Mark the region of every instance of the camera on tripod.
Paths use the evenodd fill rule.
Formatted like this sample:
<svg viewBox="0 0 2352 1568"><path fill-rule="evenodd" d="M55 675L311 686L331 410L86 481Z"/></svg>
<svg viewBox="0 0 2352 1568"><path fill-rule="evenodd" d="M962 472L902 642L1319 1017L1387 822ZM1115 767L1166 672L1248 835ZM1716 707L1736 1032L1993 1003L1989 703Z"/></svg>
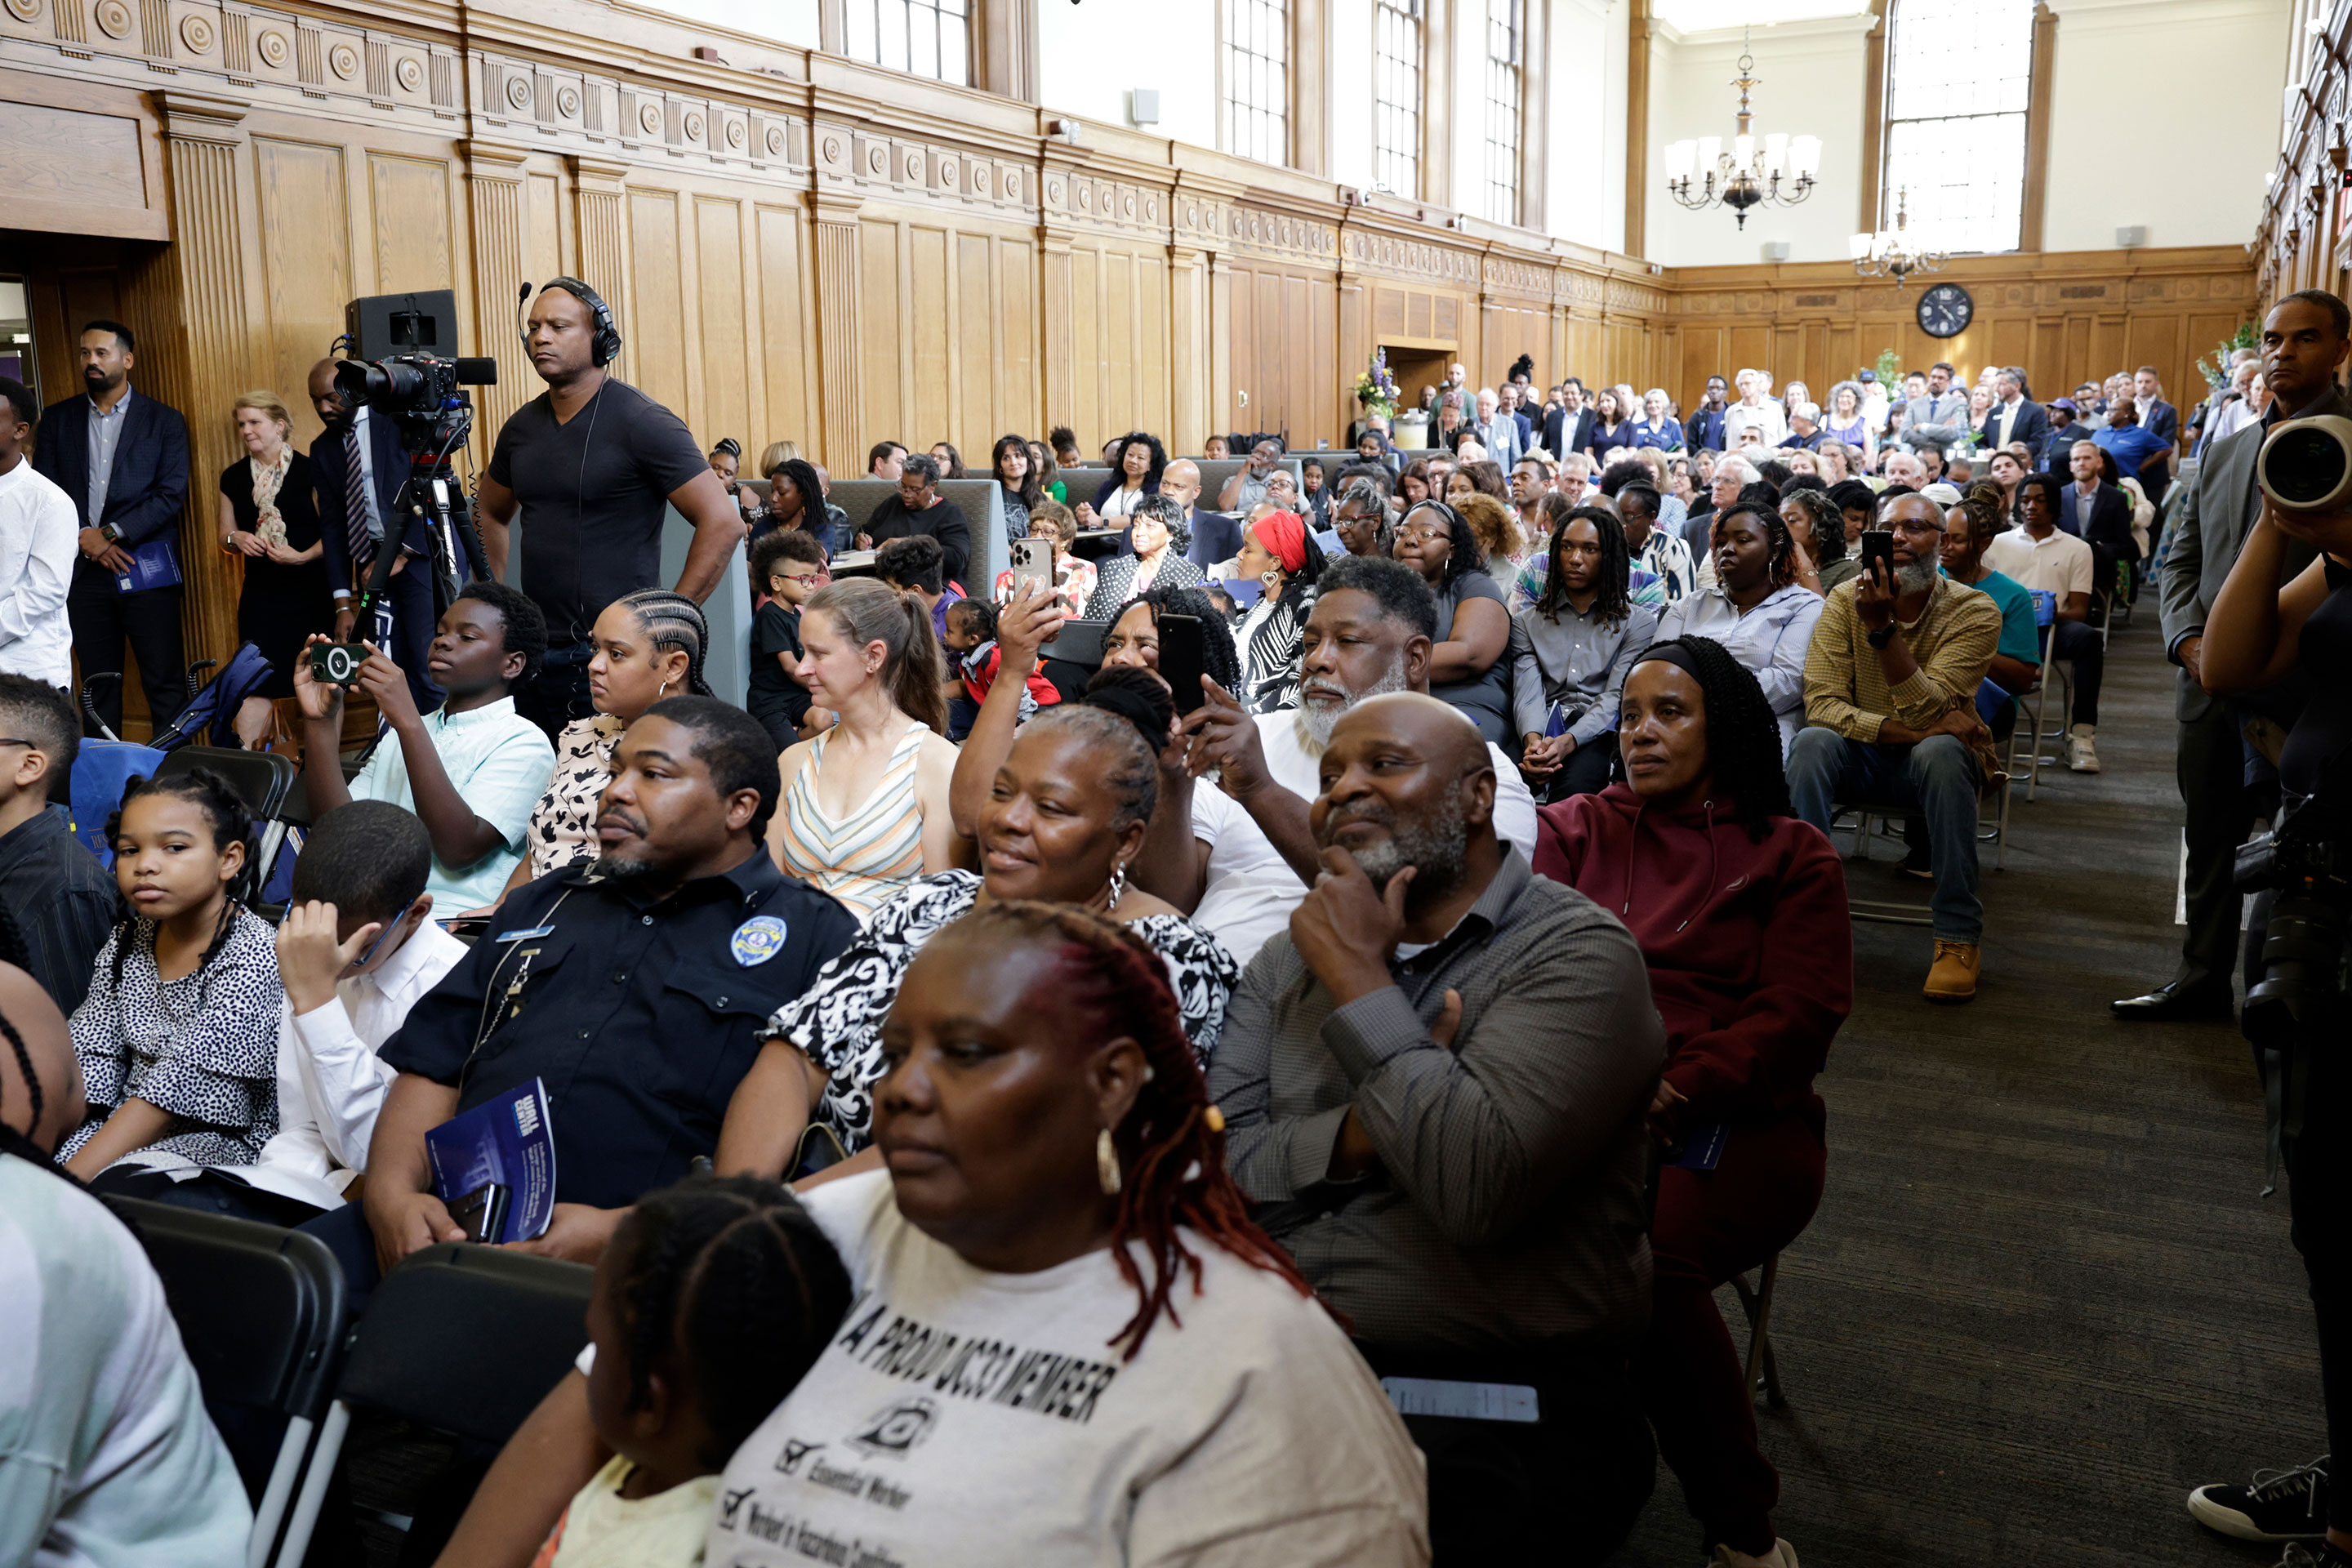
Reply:
<svg viewBox="0 0 2352 1568"><path fill-rule="evenodd" d="M459 387L497 384L497 362L488 357L441 358L430 353L388 356L373 362L356 359L342 361L334 373L338 390L348 404L364 404L394 418L436 420L460 395Z"/></svg>
<svg viewBox="0 0 2352 1568"><path fill-rule="evenodd" d="M2331 763L2318 790L2306 796L2286 795L2272 832L2240 847L2235 858L2234 882L2239 892L2274 892L2261 956L2263 976L2248 989L2242 1017L2245 1034L2258 1044L2285 1046L2333 1028L2342 1012L2347 931L2352 928L2352 846L2341 837L2344 766Z"/></svg>

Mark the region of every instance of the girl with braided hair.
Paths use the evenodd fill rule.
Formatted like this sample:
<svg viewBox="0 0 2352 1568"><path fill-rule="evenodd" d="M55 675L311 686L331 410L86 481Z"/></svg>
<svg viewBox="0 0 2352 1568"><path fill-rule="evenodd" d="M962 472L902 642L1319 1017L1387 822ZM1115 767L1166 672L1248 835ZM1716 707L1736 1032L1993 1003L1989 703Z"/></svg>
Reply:
<svg viewBox="0 0 2352 1568"><path fill-rule="evenodd" d="M1630 599L1630 555L1620 519L1605 506L1568 510L1550 537L1541 598L1514 619L1528 643L1541 682L1540 703L1515 703L1523 733L1522 773L1544 799L1558 800L1602 789L1612 775L1620 689L1635 656L1653 640L1658 611Z"/></svg>
<svg viewBox="0 0 2352 1568"><path fill-rule="evenodd" d="M1771 1528L1778 1477L1760 1454L1742 1364L1712 1298L1714 1288L1773 1257L1803 1232L1821 1199L1825 1164L1824 1109L1811 1084L1853 1001L1852 931L1842 868L1825 836L1791 815L1774 713L1753 673L1719 644L1696 636L1654 643L1639 657L1625 684L1618 737L1625 781L1542 810L1536 871L1579 889L1622 921L1643 951L1670 1054L1651 1109L1652 1131L1664 1146L1652 1237L1654 1277L1651 1331L1637 1366L1649 1417L1719 1566L1787 1568L1795 1563Z"/></svg>
<svg viewBox="0 0 2352 1568"><path fill-rule="evenodd" d="M1672 604L1660 617L1655 636L1662 641L1700 635L1717 643L1755 675L1779 723L1783 754L1804 721L1804 667L1812 634L1825 599L1798 580L1799 553L1786 523L1772 503L1743 496L1717 514L1712 526L1711 577L1699 591Z"/></svg>
<svg viewBox="0 0 2352 1568"><path fill-rule="evenodd" d="M635 1205L599 1261L586 1322L595 1352L587 1374L586 1403L599 1444L613 1456L572 1500L537 1557L546 1568L690 1568L704 1562L704 1540L718 1497L719 1471L745 1439L792 1391L824 1350L851 1302L851 1284L832 1245L785 1188L756 1179L700 1176L649 1194Z"/></svg>
<svg viewBox="0 0 2352 1568"><path fill-rule="evenodd" d="M804 1201L845 1262L858 1299L825 1353L727 1467L721 1496L744 1500L711 1526L710 1558L751 1565L800 1562L761 1521L789 1519L800 1542L858 1537L874 1559L996 1568L1186 1562L1395 1565L1427 1563L1423 1468L1367 1366L1278 1247L1251 1220L1223 1162L1223 1119L1207 1094L1156 954L1129 928L1070 907L1006 900L942 931L909 968L885 1029L887 1073L877 1088L877 1129L888 1168L817 1186Z"/></svg>
<svg viewBox="0 0 2352 1568"><path fill-rule="evenodd" d="M556 739L554 766L546 789L530 814L526 835L528 851L505 885L506 893L567 866L593 860L600 851L593 823L599 799L609 778L612 755L626 726L667 695L712 695L703 672L709 631L702 611L691 599L667 590L648 589L630 594L606 606L593 625L587 673L593 714L571 721Z"/></svg>
<svg viewBox="0 0 2352 1568"><path fill-rule="evenodd" d="M72 1034L86 1085L88 1117L59 1148L68 1170L87 1182L121 1162L131 1177L142 1171L253 1165L277 1128L277 1029L282 999L272 929L243 903L253 825L239 797L222 776L200 765L182 773L133 780L109 827L118 886L130 910L100 952L89 993L72 1018Z"/></svg>

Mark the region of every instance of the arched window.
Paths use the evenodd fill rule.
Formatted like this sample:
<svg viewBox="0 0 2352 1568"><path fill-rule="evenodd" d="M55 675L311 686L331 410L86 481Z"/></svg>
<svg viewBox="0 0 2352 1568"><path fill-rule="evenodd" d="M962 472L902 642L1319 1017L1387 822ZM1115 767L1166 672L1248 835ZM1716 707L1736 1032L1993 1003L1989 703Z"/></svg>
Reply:
<svg viewBox="0 0 2352 1568"><path fill-rule="evenodd" d="M1290 21L1286 0L1223 0L1225 152L1276 165L1289 163L1288 88Z"/></svg>
<svg viewBox="0 0 2352 1568"><path fill-rule="evenodd" d="M1415 200L1420 195L1419 167L1422 149L1423 64L1423 26L1421 0L1374 0L1376 62L1375 145L1377 184L1395 195Z"/></svg>
<svg viewBox="0 0 2352 1568"><path fill-rule="evenodd" d="M1885 133L1878 209L1883 226L1891 226L1900 195L1914 227L1951 251L1999 252L2020 247L2023 210L2036 0L1889 0Z"/></svg>

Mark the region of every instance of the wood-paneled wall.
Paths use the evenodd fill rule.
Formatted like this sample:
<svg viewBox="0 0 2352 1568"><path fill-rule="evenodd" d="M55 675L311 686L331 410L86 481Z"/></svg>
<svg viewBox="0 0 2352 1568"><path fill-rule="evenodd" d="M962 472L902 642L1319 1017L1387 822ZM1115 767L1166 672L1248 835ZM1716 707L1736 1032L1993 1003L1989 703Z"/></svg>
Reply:
<svg viewBox="0 0 2352 1568"><path fill-rule="evenodd" d="M2352 299L2352 140L2346 122L2352 112L2352 0L2296 0L2296 26L2290 37L2289 91L2281 154L2266 193L2260 229L2252 247L2259 271L2259 295L2265 303L2299 289L2318 287Z"/></svg>

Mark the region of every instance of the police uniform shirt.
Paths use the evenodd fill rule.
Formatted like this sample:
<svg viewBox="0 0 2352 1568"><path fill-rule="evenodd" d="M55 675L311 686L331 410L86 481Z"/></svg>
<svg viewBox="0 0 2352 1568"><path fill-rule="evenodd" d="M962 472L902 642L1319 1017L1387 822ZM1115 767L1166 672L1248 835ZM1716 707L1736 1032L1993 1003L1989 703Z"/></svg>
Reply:
<svg viewBox="0 0 2352 1568"><path fill-rule="evenodd" d="M857 934L857 923L836 900L784 877L765 851L757 850L728 873L697 879L658 900L576 865L538 879L509 895L482 940L416 1005L380 1054L393 1068L461 1088L460 1111L541 1078L549 1100L559 1201L611 1209L687 1175L692 1157L713 1154L728 1101L757 1055L769 1016L804 991L821 968Z"/></svg>

